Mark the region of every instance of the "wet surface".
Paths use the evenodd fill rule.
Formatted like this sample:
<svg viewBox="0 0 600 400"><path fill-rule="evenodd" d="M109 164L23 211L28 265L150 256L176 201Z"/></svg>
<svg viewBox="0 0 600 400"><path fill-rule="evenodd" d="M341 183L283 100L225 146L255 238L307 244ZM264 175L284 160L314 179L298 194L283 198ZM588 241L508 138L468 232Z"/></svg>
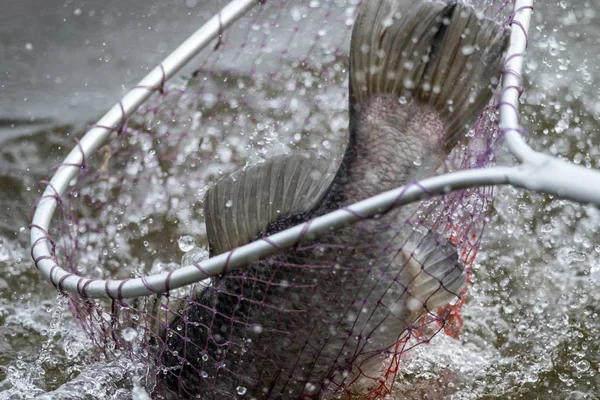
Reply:
<svg viewBox="0 0 600 400"><path fill-rule="evenodd" d="M31 206L41 193L38 183L52 166L60 162L82 133L82 124L92 122L173 48L214 11L218 2L211 2L208 8L194 1L148 2L81 2L5 0L0 5L0 334L8 340L0 341L0 398L31 397L56 388L80 374L89 363L89 344L63 305L55 306L59 295L36 271L29 256L28 229ZM428 393L431 398L489 399L518 398L593 399L600 390L600 349L596 340L600 331L598 316L600 273L600 212L595 208L503 187L497 193L489 227L475 265L473 287L463 314L465 325L459 342L439 334L430 346L418 346L402 371L407 396ZM600 55L600 0L584 2L566 1L537 4L531 34L529 55L526 62L527 88L522 107L522 119L534 148L599 169L600 69L596 62ZM120 387L123 377L108 372L103 389L90 384L89 391L97 398L131 396L129 391ZM325 100L319 103L313 128L327 125L329 115L340 113L340 107ZM201 228L193 225L172 228L174 243L180 233L201 234ZM235 120L239 132L255 131L256 119ZM255 99L273 98L272 90L289 90L285 85L259 89ZM231 109L214 118L214 128L230 122ZM255 149L274 140L266 132L251 145ZM141 245L131 258L153 258ZM184 210L166 222L191 217ZM303 79L319 80L318 75L307 74ZM513 162L507 154L501 162ZM150 232L161 233L160 226Z"/></svg>

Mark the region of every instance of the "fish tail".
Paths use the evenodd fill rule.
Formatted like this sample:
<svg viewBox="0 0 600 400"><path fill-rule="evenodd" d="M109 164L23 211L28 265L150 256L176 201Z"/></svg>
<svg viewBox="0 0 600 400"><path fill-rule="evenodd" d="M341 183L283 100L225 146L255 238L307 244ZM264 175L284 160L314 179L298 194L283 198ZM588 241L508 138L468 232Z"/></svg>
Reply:
<svg viewBox="0 0 600 400"><path fill-rule="evenodd" d="M407 0L364 1L358 13L353 32L350 56L350 95L351 109L355 113L360 112L360 105L379 95L393 95L408 101L414 100L429 106L439 114L445 126L445 148L449 151L466 132L466 128L482 111L489 101L498 82L509 41L509 31L497 22L485 17L470 6L457 1Z"/></svg>

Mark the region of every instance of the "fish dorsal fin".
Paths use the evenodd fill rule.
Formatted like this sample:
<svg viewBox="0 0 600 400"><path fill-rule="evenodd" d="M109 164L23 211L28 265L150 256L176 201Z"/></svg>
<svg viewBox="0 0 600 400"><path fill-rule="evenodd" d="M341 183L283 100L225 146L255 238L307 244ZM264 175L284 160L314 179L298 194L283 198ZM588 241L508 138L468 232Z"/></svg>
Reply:
<svg viewBox="0 0 600 400"><path fill-rule="evenodd" d="M307 213L322 201L334 177L328 172L329 164L325 159L311 152L296 151L289 154L274 157L264 162L234 172L222 178L213 186L208 189L204 199L204 210L208 239L212 255L217 255L248 243L254 239L272 223L284 217L297 214Z"/></svg>
<svg viewBox="0 0 600 400"><path fill-rule="evenodd" d="M466 131L465 126L469 125L489 101L498 82L502 68L504 55L509 43L509 31L497 22L485 17L471 6L456 1L402 0L363 1L357 17L352 35L350 55L350 78L351 106L356 108L378 95L392 95L409 100L413 99L429 106L441 115L447 133L445 143L447 149L451 149Z"/></svg>

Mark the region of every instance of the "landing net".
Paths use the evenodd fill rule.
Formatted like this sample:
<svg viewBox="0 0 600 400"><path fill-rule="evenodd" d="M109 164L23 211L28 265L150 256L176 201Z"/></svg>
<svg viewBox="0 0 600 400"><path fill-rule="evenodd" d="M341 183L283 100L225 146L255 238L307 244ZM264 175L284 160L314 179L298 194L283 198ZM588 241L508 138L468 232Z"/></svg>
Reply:
<svg viewBox="0 0 600 400"><path fill-rule="evenodd" d="M153 95L130 117L125 117L96 152L84 155L77 176L71 180L65 194L54 196L58 204L54 223L44 236L51 242L51 259L71 274L96 280L128 280L199 264L209 257L202 201L207 188L227 172L297 149L312 150L331 160L340 160L348 129L348 46L358 2L333 0L311 1L270 0L256 6L230 26L224 27L215 41L189 64L192 68L177 80L152 87ZM393 284L395 275L373 276L368 269L334 263L328 254L360 254L360 250L322 236L286 250L287 256L268 256L274 272L267 276L258 276L244 268L228 271L226 276L244 290L236 292L216 278L165 291L146 284L153 296L129 298L93 299L87 292L89 280L82 280L75 293L68 293L71 312L104 359L125 355L150 366L143 386L157 398L193 397L201 387L201 398L301 396L294 382L303 381L301 392L316 398L380 398L393 393L396 377L412 347L429 342L439 331L456 338L460 333L462 304L468 296L468 287L453 304L432 310L421 300L426 314L398 336L395 346L377 349L368 357L379 365L365 372L353 362L368 346L371 331L350 331L359 337L341 341L339 357L330 357L319 352L342 335L348 320L358 324L391 307L383 296L379 301L362 297L368 291L331 287L327 282L332 276L345 274L366 285ZM425 234L432 231L455 246L460 262L468 272L476 256L493 198L493 188L487 186L454 191L422 201L401 228L388 221L406 217L401 207L373 217L362 217L349 228L357 232L388 233L389 242L363 243L386 261L399 241L407 246L407 227ZM501 139L497 95L461 143L451 154L440 173L488 167L494 163ZM472 1L483 14L509 25L513 14L513 1ZM219 308L198 296L209 289L218 301L231 301L229 308ZM324 318L327 309L339 308L336 321ZM305 299L307 291L313 294L313 302L295 303L294 298ZM278 376L258 377L257 368ZM307 325L295 330L299 314ZM248 318L247 312L262 316L256 322ZM310 358L314 359L313 370L304 368ZM64 278L54 282L61 291Z"/></svg>

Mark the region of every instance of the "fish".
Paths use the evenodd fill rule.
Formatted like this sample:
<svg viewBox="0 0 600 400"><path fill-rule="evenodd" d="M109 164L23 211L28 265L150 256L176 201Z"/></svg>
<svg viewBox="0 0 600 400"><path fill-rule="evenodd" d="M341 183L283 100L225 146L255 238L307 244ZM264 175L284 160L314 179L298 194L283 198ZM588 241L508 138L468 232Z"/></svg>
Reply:
<svg viewBox="0 0 600 400"><path fill-rule="evenodd" d="M162 328L158 338L161 344L159 388L164 398L223 399L227 398L330 399L367 390L381 378L386 360L394 353L396 344L408 335L423 316L459 299L468 279L453 244L440 234L406 224L417 204L355 223L317 239L313 238L283 253L212 278L210 284L201 286ZM332 170L332 163L312 152L294 151L226 175L209 188L203 201L210 256L221 254L250 242L388 190L434 175L452 149L465 137L470 125L488 104L497 86L509 40L509 30L461 1L411 0L362 0L352 32L349 54L349 128L347 144L340 165Z"/></svg>

